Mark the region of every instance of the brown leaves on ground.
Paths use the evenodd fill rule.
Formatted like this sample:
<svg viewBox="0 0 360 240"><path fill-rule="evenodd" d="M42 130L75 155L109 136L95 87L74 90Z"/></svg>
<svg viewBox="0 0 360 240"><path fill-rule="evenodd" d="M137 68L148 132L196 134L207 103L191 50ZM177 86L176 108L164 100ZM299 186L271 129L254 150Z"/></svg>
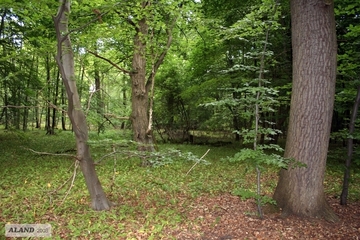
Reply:
<svg viewBox="0 0 360 240"><path fill-rule="evenodd" d="M215 197L203 196L198 198L188 207L187 214L187 221L180 225L175 229L168 230L168 235L180 239L219 240L252 239L340 239L348 240L353 239L360 239L360 202L354 203L344 206L339 205L339 199L329 198L328 202L339 217L340 221L337 223L329 223L323 220L317 219L302 219L294 217L282 218L280 212L266 213L263 220L259 219L256 214L256 209L255 202L251 200L241 201L238 197L227 194Z"/></svg>

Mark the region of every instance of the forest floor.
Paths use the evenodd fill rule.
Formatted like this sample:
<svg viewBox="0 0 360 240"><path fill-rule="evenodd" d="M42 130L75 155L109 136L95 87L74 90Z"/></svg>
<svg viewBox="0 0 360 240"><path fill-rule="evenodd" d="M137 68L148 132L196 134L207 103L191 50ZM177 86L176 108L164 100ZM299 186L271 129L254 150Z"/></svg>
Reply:
<svg viewBox="0 0 360 240"><path fill-rule="evenodd" d="M128 150L118 155L112 155L100 163L96 169L104 189L110 201L117 204L108 211L93 211L89 206L89 195L81 173L75 178L74 172L80 172L74 166L73 158L75 142L71 132L62 132L53 136L45 135L43 131L17 132L0 132L0 210L0 239L4 239L5 223L37 223L50 224L52 228L52 239L87 239L161 240L188 239L192 240L295 239L360 239L360 167L354 164L349 195L349 206L340 206L338 196L342 188L343 169L341 161L345 148L330 152L325 176L324 185L329 204L341 220L335 224L317 219L301 219L293 217L283 218L280 211L270 205L264 208L264 218L259 220L255 200L246 192L253 192L256 188L256 174L244 164L226 160L228 156L232 156L240 150L236 144L218 147L203 145L179 144L164 144L159 146L164 160L159 167L140 168L141 159L128 154ZM92 155L96 161L113 152L116 141L127 136L119 136L119 132L111 132L106 135L93 134ZM272 196L278 178L278 169L266 168L262 174L262 195ZM207 152L205 159L208 163L203 162L195 165L193 159L197 160ZM116 149L124 149L121 141ZM46 152L52 154L43 154L35 153L29 149L42 153ZM179 152L188 159L180 158Z"/></svg>
<svg viewBox="0 0 360 240"><path fill-rule="evenodd" d="M178 229L167 232L177 239L225 240L246 239L342 239L346 240L355 239L360 239L360 202L351 203L347 206L340 206L339 199L333 198L328 198L328 202L341 221L335 223L331 223L318 219L302 219L294 217L283 218L280 212L270 210L270 212L265 209L265 214L263 219L258 218L254 211L256 208L254 200L241 201L238 197L227 194L213 197L203 196L196 199L187 215L189 220L186 224L180 225Z"/></svg>

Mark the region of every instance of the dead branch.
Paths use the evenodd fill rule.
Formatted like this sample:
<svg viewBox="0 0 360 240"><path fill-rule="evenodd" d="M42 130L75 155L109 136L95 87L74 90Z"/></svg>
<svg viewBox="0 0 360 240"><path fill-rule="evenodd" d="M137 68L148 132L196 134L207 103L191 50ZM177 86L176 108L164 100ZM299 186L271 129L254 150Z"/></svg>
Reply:
<svg viewBox="0 0 360 240"><path fill-rule="evenodd" d="M68 180L67 180L61 185L56 189L54 191L50 192L50 194L54 194L55 193L63 187L69 182L72 177L72 175L69 179L68 177ZM70 166L71 167L72 167L74 163Z"/></svg>
<svg viewBox="0 0 360 240"><path fill-rule="evenodd" d="M75 178L77 173L76 171L79 166L79 161L76 161L75 163L74 170L71 183L69 188L60 205L62 205L66 199L68 195L70 192L70 191L74 185Z"/></svg>
<svg viewBox="0 0 360 240"><path fill-rule="evenodd" d="M115 185L116 171L116 163L117 159L115 154L114 156L114 163L113 176L112 181L110 185L111 192L112 190L113 192L113 186ZM116 152L115 146L113 146L113 152Z"/></svg>
<svg viewBox="0 0 360 240"><path fill-rule="evenodd" d="M103 115L107 117L111 117L121 120L128 120L131 118L129 117L121 117L114 114L108 113L107 113Z"/></svg>
<svg viewBox="0 0 360 240"><path fill-rule="evenodd" d="M39 108L42 106L23 106L9 105L4 105L6 106L1 106L1 108Z"/></svg>
<svg viewBox="0 0 360 240"><path fill-rule="evenodd" d="M42 155L58 156L65 156L75 158L77 161L77 159L76 155L68 154L59 154L46 152L42 152L36 151L32 149L28 148L26 148L22 147L25 149L37 154Z"/></svg>
<svg viewBox="0 0 360 240"><path fill-rule="evenodd" d="M119 153L123 153L119 151L115 151L115 149L113 152L106 154L99 159L99 160L93 163L96 165L97 165L105 158L114 154Z"/></svg>
<svg viewBox="0 0 360 240"><path fill-rule="evenodd" d="M186 174L187 176L193 168L205 157L210 150L209 148L204 155L197 161L196 162L189 170Z"/></svg>
<svg viewBox="0 0 360 240"><path fill-rule="evenodd" d="M97 92L101 90L99 89L95 91L92 91L90 95L88 100L87 109L85 111L85 116L87 116L90 109L90 106L93 95Z"/></svg>

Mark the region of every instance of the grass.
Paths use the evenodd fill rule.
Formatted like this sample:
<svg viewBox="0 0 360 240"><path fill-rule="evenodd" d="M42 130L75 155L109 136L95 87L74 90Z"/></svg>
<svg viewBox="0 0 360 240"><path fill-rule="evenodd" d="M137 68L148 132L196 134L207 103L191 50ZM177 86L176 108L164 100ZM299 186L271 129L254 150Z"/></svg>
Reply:
<svg viewBox="0 0 360 240"><path fill-rule="evenodd" d="M43 131L18 132L2 131L0 135L1 146L0 169L0 219L3 223L0 227L0 232L4 232L5 223L48 223L52 224L53 239L73 238L88 239L156 239L169 238L165 232L170 229L176 229L179 224L187 224L186 214L195 198L201 195L217 195L232 191L237 188L256 189L255 172L245 172L243 166L237 163L231 163L220 160L225 157L234 155L238 150L235 144L221 147L208 147L209 146L163 144L158 146L160 150L164 152L170 149L174 149L184 152L190 152L199 157L211 148L205 159L212 164L197 164L187 176L187 173L195 162L175 159L172 163L155 168L148 168L140 167L140 159L123 155L112 155L102 161L97 170L102 185L110 200L118 205L109 211L97 212L90 209L88 193L81 173L77 175L73 187L63 203L64 198L69 188L69 184L53 193L58 188L72 176L74 170L72 157L49 155L41 155L31 152L28 148L41 152L74 154L75 143L73 134L69 132L62 132L52 136L45 135ZM91 134L92 143L92 155L95 161L113 150L112 145L121 143L117 150L122 151L125 143L131 149L131 143L124 142L130 135L124 132L108 132L102 135ZM327 193L337 195L341 189L342 170L335 164L330 164L326 176L325 184ZM277 170L271 170L263 175L263 192L270 196L276 185L277 177ZM359 181L359 173L355 172L351 187L350 197L355 200L359 198Z"/></svg>

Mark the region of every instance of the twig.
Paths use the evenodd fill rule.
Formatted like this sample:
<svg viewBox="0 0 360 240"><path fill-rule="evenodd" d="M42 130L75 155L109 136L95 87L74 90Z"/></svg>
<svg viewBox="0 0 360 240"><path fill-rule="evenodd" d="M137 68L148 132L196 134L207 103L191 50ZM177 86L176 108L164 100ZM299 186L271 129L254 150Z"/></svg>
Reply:
<svg viewBox="0 0 360 240"><path fill-rule="evenodd" d="M72 177L69 178L61 185L56 189L54 191L50 192L50 194L54 194L55 193L63 187L69 182ZM70 166L71 167L72 167L74 163Z"/></svg>
<svg viewBox="0 0 360 240"><path fill-rule="evenodd" d="M129 117L124 117L118 116L114 114L109 113L105 113L104 116L108 117L112 117L120 120L128 120L131 118Z"/></svg>
<svg viewBox="0 0 360 240"><path fill-rule="evenodd" d="M114 156L114 163L113 176L112 181L110 185L111 192L112 190L113 192L114 183L115 185L116 171L116 161L117 159L115 154ZM115 146L113 146L113 152L116 152Z"/></svg>
<svg viewBox="0 0 360 240"><path fill-rule="evenodd" d="M73 176L72 177L72 181L70 186L60 205L62 205L66 199L68 195L70 192L70 191L74 185L75 178L76 176L76 172L77 174L76 169L77 169L79 165L79 161L76 161L75 163Z"/></svg>
<svg viewBox="0 0 360 240"><path fill-rule="evenodd" d="M96 90L91 92L91 93L88 100L87 107L87 109L83 112L85 112L85 116L87 116L90 109L91 102L93 95L101 90L102 89L98 89Z"/></svg>
<svg viewBox="0 0 360 240"><path fill-rule="evenodd" d="M187 176L193 168L205 157L210 150L209 148L204 155L192 166L186 174Z"/></svg>
<svg viewBox="0 0 360 240"><path fill-rule="evenodd" d="M112 155L117 153L121 153L122 152L116 151L114 150L113 152L106 154L99 159L99 160L93 163L96 165L97 165L105 158Z"/></svg>

